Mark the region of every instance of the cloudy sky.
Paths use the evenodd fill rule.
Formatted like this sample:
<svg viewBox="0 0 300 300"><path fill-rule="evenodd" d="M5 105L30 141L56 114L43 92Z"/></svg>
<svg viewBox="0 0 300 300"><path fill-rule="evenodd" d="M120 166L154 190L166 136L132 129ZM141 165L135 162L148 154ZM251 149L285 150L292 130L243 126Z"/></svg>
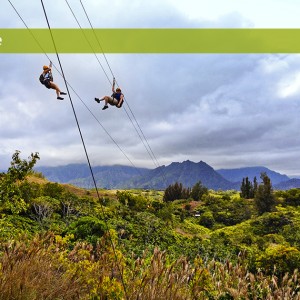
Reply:
<svg viewBox="0 0 300 300"><path fill-rule="evenodd" d="M71 95L89 156L92 165L110 165L119 164L153 168L158 165L167 165L174 161L181 162L188 159L195 162L203 161L215 168L233 168L262 165L289 176L300 175L300 123L299 119L300 105L300 55L294 54L106 54L107 59L126 98L124 109L110 108L104 111L93 99L110 93L110 84L94 54L66 54L60 56L66 77L71 86ZM86 163L86 158L69 99L58 101L53 90L48 90L39 83L38 78L44 65L49 63L46 54L0 54L0 169L6 169L15 150L20 150L22 158L26 158L33 152L39 152L41 159L38 166L54 166L72 163ZM208 1L196 0L82 0L95 28L300 28L299 14L300 4L299 0L212 0ZM57 0L44 0L51 26L61 28L79 28L65 1ZM11 0L29 28L47 28L40 1ZM24 28L24 25L7 0L0 0L0 28ZM68 0L83 28L90 28L79 0ZM64 81L54 69L54 81L65 91ZM98 58L109 75L111 74L101 53ZM50 54L51 61L58 66L56 55ZM133 126L131 111L140 126ZM149 155L148 143L156 159ZM143 133L137 133L140 127Z"/></svg>

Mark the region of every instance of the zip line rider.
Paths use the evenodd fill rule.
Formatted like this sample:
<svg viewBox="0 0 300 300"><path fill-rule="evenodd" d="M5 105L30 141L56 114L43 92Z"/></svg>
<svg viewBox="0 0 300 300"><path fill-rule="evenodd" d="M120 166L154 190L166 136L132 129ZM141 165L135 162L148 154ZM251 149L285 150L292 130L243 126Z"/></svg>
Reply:
<svg viewBox="0 0 300 300"><path fill-rule="evenodd" d="M50 60L50 64L49 67L45 65L43 67L43 73L41 74L39 79L42 84L45 85L46 88L51 89L55 89L56 91L58 101L59 100L63 100L65 98L60 97L60 95L67 95L67 93L63 92L61 92L58 86L54 83L53 82L53 77L51 69L52 67L52 63Z"/></svg>
<svg viewBox="0 0 300 300"><path fill-rule="evenodd" d="M119 87L115 89L115 78L113 78L113 82L112 89L113 94L110 96L104 96L101 98L95 98L95 100L98 104L99 102L104 100L105 102L105 106L101 109L104 110L108 108L108 104L121 108L122 105L124 101L124 96L122 93L120 88Z"/></svg>

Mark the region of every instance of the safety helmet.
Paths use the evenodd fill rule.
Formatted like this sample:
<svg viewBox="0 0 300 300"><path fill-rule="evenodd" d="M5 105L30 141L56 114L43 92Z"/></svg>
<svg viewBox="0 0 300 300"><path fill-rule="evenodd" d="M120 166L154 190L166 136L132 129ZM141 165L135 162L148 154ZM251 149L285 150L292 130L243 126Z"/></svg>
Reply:
<svg viewBox="0 0 300 300"><path fill-rule="evenodd" d="M45 65L43 66L43 70L45 70L49 69L49 67Z"/></svg>

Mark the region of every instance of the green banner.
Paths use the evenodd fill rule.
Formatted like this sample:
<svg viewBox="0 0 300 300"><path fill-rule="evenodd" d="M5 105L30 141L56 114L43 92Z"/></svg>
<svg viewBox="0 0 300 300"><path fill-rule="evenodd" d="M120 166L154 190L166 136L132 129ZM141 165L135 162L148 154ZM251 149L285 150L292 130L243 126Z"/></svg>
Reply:
<svg viewBox="0 0 300 300"><path fill-rule="evenodd" d="M300 53L300 29L177 29L172 29L72 29L52 29L51 31L58 53L168 53ZM0 53L56 53L49 29L6 29L0 29Z"/></svg>

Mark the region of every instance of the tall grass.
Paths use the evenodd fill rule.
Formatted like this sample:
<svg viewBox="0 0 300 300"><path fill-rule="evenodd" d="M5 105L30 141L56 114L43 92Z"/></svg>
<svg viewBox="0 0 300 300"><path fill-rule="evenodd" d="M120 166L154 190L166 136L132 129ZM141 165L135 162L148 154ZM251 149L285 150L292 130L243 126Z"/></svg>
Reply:
<svg viewBox="0 0 300 300"><path fill-rule="evenodd" d="M214 299L219 300L238 299L253 300L300 299L300 284L299 275L296 269L293 274L287 274L279 280L276 276L266 276L261 270L255 274L249 273L244 259L241 255L237 263L233 264L229 261L222 263L214 261L204 262L200 257L191 263L184 257L171 262L166 252L162 252L156 249L151 256L146 254L142 257L137 259L125 259L121 252L117 250L117 260L105 237L96 247L85 243L78 243L72 250L68 249L68 243L61 238L57 239L52 236L43 237L37 237L31 241L10 242L0 247L0 300L8 300L13 299L20 300L65 299L93 299L106 300L110 299L143 300L201 300ZM125 284L126 292L122 283L122 278Z"/></svg>
<svg viewBox="0 0 300 300"><path fill-rule="evenodd" d="M81 293L81 288L78 283L76 276L68 276L64 270L55 266L55 262L48 243L45 243L45 240L35 239L28 244L23 242L13 242L3 245L0 260L0 299L3 300L17 299L15 300L60 299L80 299Z"/></svg>

